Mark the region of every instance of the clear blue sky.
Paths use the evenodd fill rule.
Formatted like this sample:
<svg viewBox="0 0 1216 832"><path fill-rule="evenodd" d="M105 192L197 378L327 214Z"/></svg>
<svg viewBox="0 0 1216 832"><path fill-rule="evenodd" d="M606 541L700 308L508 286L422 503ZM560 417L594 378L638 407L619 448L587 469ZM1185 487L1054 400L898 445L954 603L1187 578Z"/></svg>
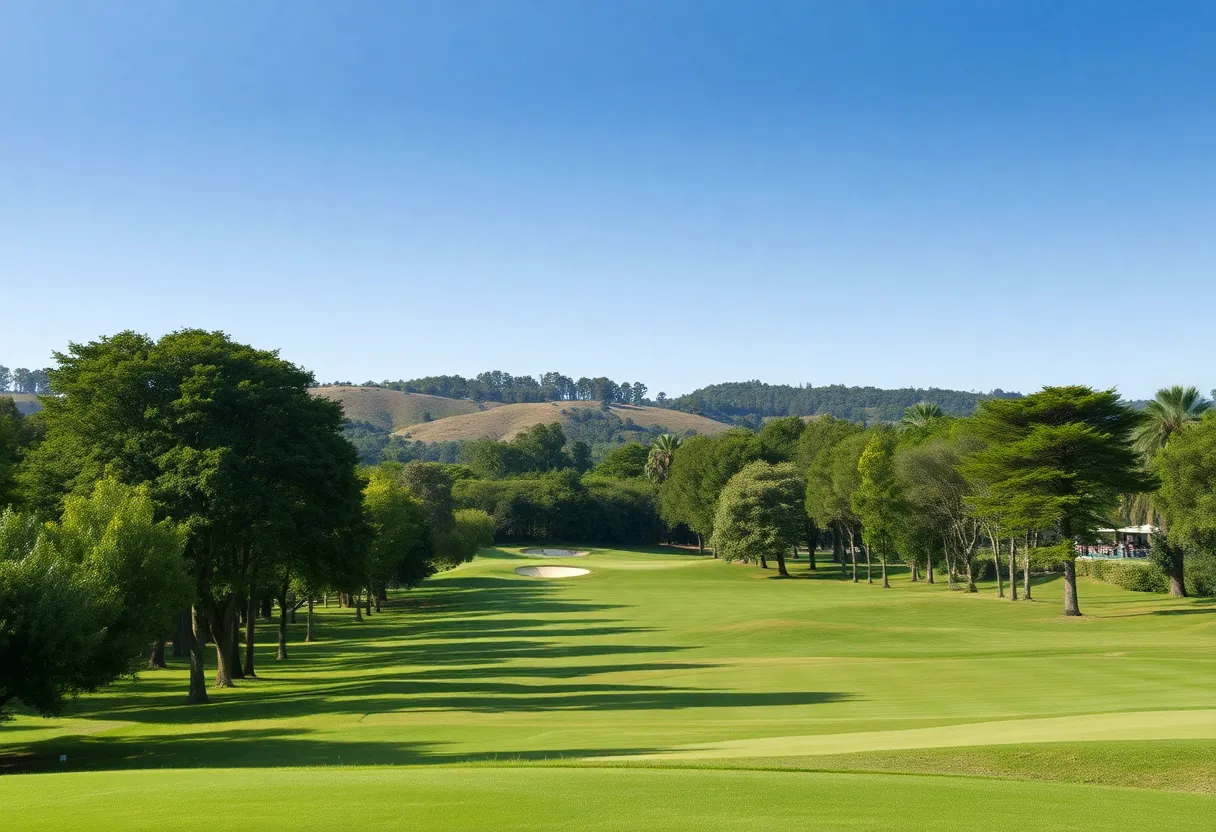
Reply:
<svg viewBox="0 0 1216 832"><path fill-rule="evenodd" d="M156 335L187 325L222 329L313 369L320 378L379 379L496 369L634 378L671 395L723 379L1031 390L1051 382L1114 385L1135 398L1174 382L1216 387L1211 331L1216 287L1216 3L1041 0L742 2L436 0L432 2L143 2L8 0L0 5L0 364L42 367L53 349L129 327Z"/></svg>

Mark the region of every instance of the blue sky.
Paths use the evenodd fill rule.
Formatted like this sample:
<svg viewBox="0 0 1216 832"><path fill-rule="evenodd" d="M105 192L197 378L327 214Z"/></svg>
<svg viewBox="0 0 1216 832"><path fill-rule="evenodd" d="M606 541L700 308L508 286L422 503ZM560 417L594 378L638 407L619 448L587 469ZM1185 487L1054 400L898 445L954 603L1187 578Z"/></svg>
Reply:
<svg viewBox="0 0 1216 832"><path fill-rule="evenodd" d="M1210 332L1216 297L1216 48L1216 3L959 0L780 2L564 2L72 2L11 0L0 5L0 364L39 367L66 344L129 328L157 335L186 325L222 329L313 369L321 379L378 379L498 369L635 379L672 395L723 380L1031 390L1053 382L1115 386L1137 398L1171 382L1216 387Z"/></svg>

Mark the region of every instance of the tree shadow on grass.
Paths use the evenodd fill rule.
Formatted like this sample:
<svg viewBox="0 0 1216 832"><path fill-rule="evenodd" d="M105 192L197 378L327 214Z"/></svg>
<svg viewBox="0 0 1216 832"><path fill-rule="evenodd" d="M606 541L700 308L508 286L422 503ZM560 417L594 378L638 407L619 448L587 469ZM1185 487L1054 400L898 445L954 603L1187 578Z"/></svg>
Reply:
<svg viewBox="0 0 1216 832"><path fill-rule="evenodd" d="M558 586L471 576L440 581L363 622L325 611L318 622L322 641L305 645L292 641L287 667L272 661L275 627L259 627L258 658L263 679L240 681L236 689L218 692L207 706L185 706L183 659L173 662L178 672L161 676L147 672L135 688L113 688L99 696L87 696L69 706L67 716L181 727L172 733L65 736L8 748L12 759L40 759L52 750L81 758L100 768L194 765L416 764L485 759L487 755L450 755L426 743L321 741L303 727L264 727L268 721L329 715L361 718L432 713L517 714L809 706L848 699L848 694L815 691L753 692L696 689L646 673L695 673L717 666L710 663L671 661L668 656L691 648L675 645L622 643L612 637L651 633L655 628L624 625L605 614L621 605L587 603L568 597ZM647 751L643 749L598 748L549 751L538 756L580 756ZM257 719L260 727L204 731L200 726ZM302 622L291 626L293 639L302 635Z"/></svg>
<svg viewBox="0 0 1216 832"><path fill-rule="evenodd" d="M495 753L445 752L446 743L319 739L308 728L274 728L234 729L136 737L116 737L104 738L85 736L39 742L18 750L0 753L0 774L130 769L223 767L242 768L340 766L382 766L435 765L490 761L534 761L578 758L616 754L654 753L655 749L583 748L499 752ZM67 757L66 763L59 760L64 753Z"/></svg>

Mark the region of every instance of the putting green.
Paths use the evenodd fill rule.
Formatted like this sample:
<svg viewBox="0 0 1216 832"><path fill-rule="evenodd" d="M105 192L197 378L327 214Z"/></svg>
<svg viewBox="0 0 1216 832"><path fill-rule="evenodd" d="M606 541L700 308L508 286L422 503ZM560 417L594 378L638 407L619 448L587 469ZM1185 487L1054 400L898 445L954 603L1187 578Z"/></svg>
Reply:
<svg viewBox="0 0 1216 832"><path fill-rule="evenodd" d="M302 644L303 620L291 627L290 661L276 663L273 627L259 627L258 677L214 693L208 707L185 706L186 669L181 660L70 704L63 718L47 720L23 714L0 726L0 772L64 772L0 778L0 828L82 828L94 810L94 828L186 827L207 822L202 796L225 789L224 812L238 818L321 818L329 828L346 828L388 817L436 816L428 829L483 828L480 817L500 828L676 828L685 817L705 828L919 828L1118 829L1147 828L1158 814L1178 829L1200 816L1216 817L1209 761L1216 749L1216 610L1211 599L1178 599L1130 592L1082 578L1082 620L1060 616L1061 584L1049 577L1036 581L1034 603L1001 601L988 584L975 596L893 574L893 588L844 581L825 559L810 573L804 559L790 562L796 578L681 552L591 549L593 570L575 580L535 580L514 573L537 559L501 547L392 600L385 612L359 623L347 609L319 609L316 643ZM620 822L629 806L638 807L638 823ZM146 800L162 783L167 804Z"/></svg>

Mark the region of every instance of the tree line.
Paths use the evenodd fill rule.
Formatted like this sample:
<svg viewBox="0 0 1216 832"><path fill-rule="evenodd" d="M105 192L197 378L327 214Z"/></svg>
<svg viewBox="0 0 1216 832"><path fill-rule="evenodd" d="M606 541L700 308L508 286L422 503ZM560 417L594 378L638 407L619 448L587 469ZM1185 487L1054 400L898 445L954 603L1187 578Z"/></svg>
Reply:
<svg viewBox="0 0 1216 832"><path fill-rule="evenodd" d="M51 393L49 369L39 369L15 368L11 370L7 367L0 365L0 393L10 392L24 394L45 395Z"/></svg>
<svg viewBox="0 0 1216 832"><path fill-rule="evenodd" d="M952 417L930 402L909 407L898 425L863 426L829 416L808 420L790 417L768 421L758 433L738 429L716 437L692 437L677 450L659 491L660 511L669 525L682 524L726 558L776 564L780 574L788 574L785 558L801 541L813 550L826 537L845 577L873 582L876 568L885 587L890 564L907 565L914 581L944 573L950 584L974 593L979 570L991 566L999 594L1017 601L1020 572L1023 597L1030 598L1032 568L1063 572L1066 615L1080 615L1075 563L1078 544L1097 541L1099 529L1128 522L1156 522L1152 559L1169 579L1170 592L1183 596L1189 589L1212 592L1216 530L1216 415L1192 387L1164 389L1143 412L1131 407L1113 392L1078 387L1050 387L1026 397L984 399L971 417Z"/></svg>
<svg viewBox="0 0 1216 832"><path fill-rule="evenodd" d="M599 400L614 403L640 405L647 404L647 386L640 382L616 382L605 377L581 377L576 379L557 372L547 372L538 377L525 375L517 376L497 370L483 372L472 378L455 375L432 376L408 380L374 382L368 381L361 386L393 389L408 393L419 393L461 399L510 403ZM330 384L351 386L350 382L335 381Z"/></svg>
<svg viewBox="0 0 1216 832"><path fill-rule="evenodd" d="M279 660L287 660L287 624L298 608L334 598L360 618L379 610L389 587L411 587L435 571L461 562L492 541L493 521L483 512L454 505L452 473L442 465L419 462L360 469L354 449L344 438L341 406L308 393L315 381L310 373L269 352L234 342L222 333L186 329L155 340L130 332L67 348L48 375L58 396L44 400L44 410L24 419L9 401L0 418L0 708L17 699L44 713L57 713L65 698L133 672L142 664L163 665L166 640L189 657L188 702L207 702L203 650L214 645L214 685L225 687L256 672L253 647L256 622L278 608Z"/></svg>
<svg viewBox="0 0 1216 832"><path fill-rule="evenodd" d="M755 380L712 385L664 401L661 405L727 422L758 428L763 419L774 417L828 415L860 423L898 422L906 408L922 401L937 404L947 415L966 416L974 413L979 403L988 398L1011 398L1021 395L996 389L987 394L934 388L924 389L914 388L884 389L872 387L773 385Z"/></svg>

